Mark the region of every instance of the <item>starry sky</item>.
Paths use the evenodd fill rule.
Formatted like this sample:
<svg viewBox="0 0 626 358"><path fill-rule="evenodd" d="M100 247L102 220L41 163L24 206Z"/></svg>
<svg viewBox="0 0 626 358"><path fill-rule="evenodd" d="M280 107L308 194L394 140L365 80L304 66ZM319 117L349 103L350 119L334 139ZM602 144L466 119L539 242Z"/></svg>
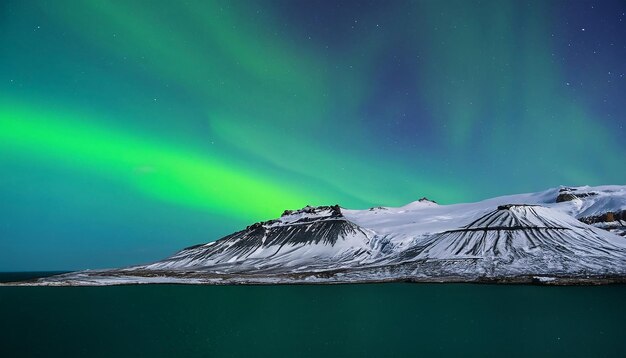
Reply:
<svg viewBox="0 0 626 358"><path fill-rule="evenodd" d="M277 217L284 209L338 203L345 207L398 206L425 196L442 203L473 201L500 195L541 190L560 185L625 184L626 172L626 4L622 1L216 1L113 0L73 1L2 0L0 4L0 271L65 270L121 266L158 260L183 247L216 239L256 221Z"/></svg>

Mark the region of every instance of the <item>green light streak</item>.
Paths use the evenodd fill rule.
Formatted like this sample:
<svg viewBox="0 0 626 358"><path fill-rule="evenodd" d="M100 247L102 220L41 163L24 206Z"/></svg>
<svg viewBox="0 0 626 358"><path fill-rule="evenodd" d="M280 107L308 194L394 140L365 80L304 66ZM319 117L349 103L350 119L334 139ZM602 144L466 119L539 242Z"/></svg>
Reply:
<svg viewBox="0 0 626 358"><path fill-rule="evenodd" d="M238 118L218 116L211 119L212 130L224 140L244 150L254 149L254 155L277 166L318 179L331 185L339 191L359 199L363 202L378 205L405 205L407 200L398 199L397 192L411 193L410 197L414 198L427 195L442 202L453 202L463 195L460 189L450 184L450 179L431 180L427 174L410 174L390 157L385 162L371 155L370 161L363 160L362 154L352 148L334 151L312 141L304 145L299 137L281 136L280 130L261 126L245 125L246 121ZM342 148L340 143L334 148Z"/></svg>
<svg viewBox="0 0 626 358"><path fill-rule="evenodd" d="M97 125L92 117L70 112L56 113L49 110L34 110L15 102L5 103L0 106L0 148L9 153L13 151L51 161L56 164L88 171L98 175L109 177L135 187L153 198L245 219L257 219L275 217L283 209L303 206L314 197L316 201L330 200L323 193L306 193L274 178L269 178L241 167L236 167L209 153L200 154L175 148L160 142L127 134Z"/></svg>
<svg viewBox="0 0 626 358"><path fill-rule="evenodd" d="M207 103L207 108L236 108L256 117L269 118L276 122L288 122L296 118L305 119L304 123L320 122L321 118L314 116L318 108L324 108L327 102L323 95L331 77L321 72L322 64L311 57L287 46L266 28L262 31L246 23L247 19L238 18L236 3L230 5L212 1L183 4L164 2L159 2L159 6L144 6L140 3L120 1L94 1L85 3L79 2L66 7L50 6L44 8L52 17L81 30L81 34L89 43L102 48L121 59L131 59L160 78L177 83ZM185 26L174 31L162 25L171 17L185 18Z"/></svg>

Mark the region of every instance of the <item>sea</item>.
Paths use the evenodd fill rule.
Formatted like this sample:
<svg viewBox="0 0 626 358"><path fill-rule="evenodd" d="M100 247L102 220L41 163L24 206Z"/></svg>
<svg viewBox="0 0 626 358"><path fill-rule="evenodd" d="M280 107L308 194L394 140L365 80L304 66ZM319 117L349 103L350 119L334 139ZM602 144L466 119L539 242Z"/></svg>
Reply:
<svg viewBox="0 0 626 358"><path fill-rule="evenodd" d="M626 357L626 285L549 287L532 285L385 283L380 284L235 286L145 285L98 287L0 287L0 357L365 357ZM2 273L0 280L5 282L45 276L53 273Z"/></svg>

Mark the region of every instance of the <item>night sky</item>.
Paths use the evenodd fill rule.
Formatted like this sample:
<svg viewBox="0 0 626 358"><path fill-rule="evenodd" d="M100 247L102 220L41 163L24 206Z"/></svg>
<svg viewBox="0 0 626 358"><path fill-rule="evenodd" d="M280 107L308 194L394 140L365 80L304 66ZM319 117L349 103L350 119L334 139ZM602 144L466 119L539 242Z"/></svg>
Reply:
<svg viewBox="0 0 626 358"><path fill-rule="evenodd" d="M284 209L338 203L345 207L398 206L425 196L442 203L473 201L499 195L537 191L560 185L626 184L626 3L622 1L413 1L95 1L46 1L2 0L0 8L0 271L61 270L120 266L160 259L183 247L216 239L256 221L277 217Z"/></svg>

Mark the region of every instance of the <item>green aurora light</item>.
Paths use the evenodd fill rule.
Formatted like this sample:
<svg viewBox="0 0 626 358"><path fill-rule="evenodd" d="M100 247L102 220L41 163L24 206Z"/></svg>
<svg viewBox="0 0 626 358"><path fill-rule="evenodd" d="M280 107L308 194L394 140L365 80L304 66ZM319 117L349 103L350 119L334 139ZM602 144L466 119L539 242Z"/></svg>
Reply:
<svg viewBox="0 0 626 358"><path fill-rule="evenodd" d="M84 261L38 259L63 248L63 215L97 216L118 224L126 219L118 211L140 216L130 235L114 228L104 228L101 236L83 237L85 248L110 234L120 238L103 261L113 267L137 261L132 258L115 260L120 251L148 246L146 222L172 239L156 251L137 256L153 260L185 245L212 240L254 221L273 218L286 208L339 203L346 207L362 208L378 205L401 205L425 196L446 204L518 192L535 191L562 184L619 184L625 179L623 112L624 79L588 81L579 78L600 78L621 71L612 59L619 58L625 36L607 39L601 57L594 61L582 54L605 39L601 36L583 38L574 20L557 18L559 3L500 1L427 1L362 4L342 1L325 10L287 2L157 1L8 1L0 5L0 162L3 169L0 193L7 203L0 212L7 220L0 230L3 237L0 269L17 269L32 241L61 245L32 255L39 268L81 268ZM197 215L208 219L193 221L193 233L168 224ZM122 190L134 204L118 203L98 194ZM56 218L51 224L28 226L29 215ZM167 216L147 219L145 208L172 209ZM33 191L35 187L40 200L54 204L32 207ZM84 212L97 195L100 209ZM97 224L82 224L96 232Z"/></svg>

